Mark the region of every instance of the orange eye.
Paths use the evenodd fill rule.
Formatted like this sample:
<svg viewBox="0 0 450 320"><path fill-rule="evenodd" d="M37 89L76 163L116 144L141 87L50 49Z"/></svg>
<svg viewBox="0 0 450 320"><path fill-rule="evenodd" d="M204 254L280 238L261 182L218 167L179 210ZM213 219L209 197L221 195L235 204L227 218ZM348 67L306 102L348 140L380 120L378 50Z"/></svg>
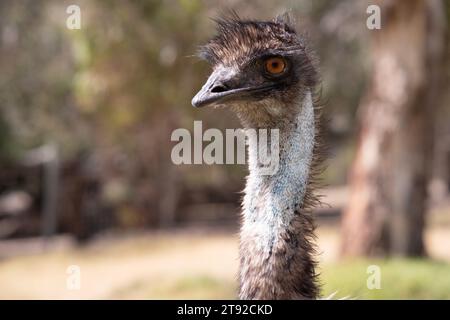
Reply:
<svg viewBox="0 0 450 320"><path fill-rule="evenodd" d="M286 67L286 60L280 57L271 57L265 61L265 68L267 72L273 75L278 75L285 71Z"/></svg>

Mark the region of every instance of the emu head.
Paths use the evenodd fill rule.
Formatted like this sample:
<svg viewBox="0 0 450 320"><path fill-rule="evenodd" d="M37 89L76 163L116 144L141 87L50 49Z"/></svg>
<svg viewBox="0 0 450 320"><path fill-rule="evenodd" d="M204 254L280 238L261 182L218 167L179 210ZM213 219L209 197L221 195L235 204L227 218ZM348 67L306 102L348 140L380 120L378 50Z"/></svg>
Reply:
<svg viewBox="0 0 450 320"><path fill-rule="evenodd" d="M200 49L200 57L208 61L212 67L212 72L205 84L192 100L192 105L196 107L226 105L233 107L240 116L258 116L282 114L309 88L313 88L317 81L316 71L312 61L313 57L306 48L304 39L297 34L288 17L279 17L272 21L263 21L241 20L236 16L217 20L217 35Z"/></svg>

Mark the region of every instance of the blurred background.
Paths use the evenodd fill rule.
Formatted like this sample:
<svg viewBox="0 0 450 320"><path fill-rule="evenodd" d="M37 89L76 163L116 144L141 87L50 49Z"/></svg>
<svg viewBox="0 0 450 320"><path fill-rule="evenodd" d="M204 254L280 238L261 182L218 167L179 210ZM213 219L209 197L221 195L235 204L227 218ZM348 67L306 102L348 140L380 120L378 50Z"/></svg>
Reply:
<svg viewBox="0 0 450 320"><path fill-rule="evenodd" d="M104 1L2 0L0 4L0 298L57 299L139 298L144 299L190 298L195 299L235 298L240 200L247 170L245 165L174 165L171 160L171 132L178 127L193 131L193 120L203 120L203 128L240 128L239 122L228 109L193 109L189 102L208 76L209 67L194 56L198 47L214 34L214 18L232 8L242 17L268 20L290 8L299 28L306 33L320 60L327 143L331 152L322 178L326 187L318 191L327 205L316 210L320 268L324 296L338 290L337 297L350 296L365 299L450 299L450 135L449 36L450 2L445 0L403 0L367 1L345 0L248 1L188 0ZM378 4L381 9L381 30L371 30L366 26L368 4ZM67 7L74 4L81 8L81 30L66 27ZM371 264L381 267L381 289L369 289L367 281ZM78 274L79 288L67 284Z"/></svg>

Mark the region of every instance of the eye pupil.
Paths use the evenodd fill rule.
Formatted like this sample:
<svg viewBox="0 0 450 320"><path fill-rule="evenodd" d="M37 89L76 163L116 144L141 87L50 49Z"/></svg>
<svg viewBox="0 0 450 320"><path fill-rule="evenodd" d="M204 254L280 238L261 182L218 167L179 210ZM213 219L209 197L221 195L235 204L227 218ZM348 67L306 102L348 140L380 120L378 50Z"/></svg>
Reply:
<svg viewBox="0 0 450 320"><path fill-rule="evenodd" d="M266 71L271 74L280 74L284 72L286 65L286 64L283 58L277 57L273 57L275 58L269 58L266 62Z"/></svg>

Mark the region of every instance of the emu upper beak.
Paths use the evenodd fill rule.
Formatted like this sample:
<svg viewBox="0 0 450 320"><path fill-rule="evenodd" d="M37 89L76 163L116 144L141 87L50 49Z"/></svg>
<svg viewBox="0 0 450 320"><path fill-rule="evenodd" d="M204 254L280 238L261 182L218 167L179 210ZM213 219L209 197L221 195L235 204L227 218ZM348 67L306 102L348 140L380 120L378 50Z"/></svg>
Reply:
<svg viewBox="0 0 450 320"><path fill-rule="evenodd" d="M191 102L194 107L202 107L209 105L221 103L231 98L239 96L242 92L246 91L245 88L240 88L236 84L236 72L234 69L225 67L219 67L213 71L202 88L194 97Z"/></svg>

